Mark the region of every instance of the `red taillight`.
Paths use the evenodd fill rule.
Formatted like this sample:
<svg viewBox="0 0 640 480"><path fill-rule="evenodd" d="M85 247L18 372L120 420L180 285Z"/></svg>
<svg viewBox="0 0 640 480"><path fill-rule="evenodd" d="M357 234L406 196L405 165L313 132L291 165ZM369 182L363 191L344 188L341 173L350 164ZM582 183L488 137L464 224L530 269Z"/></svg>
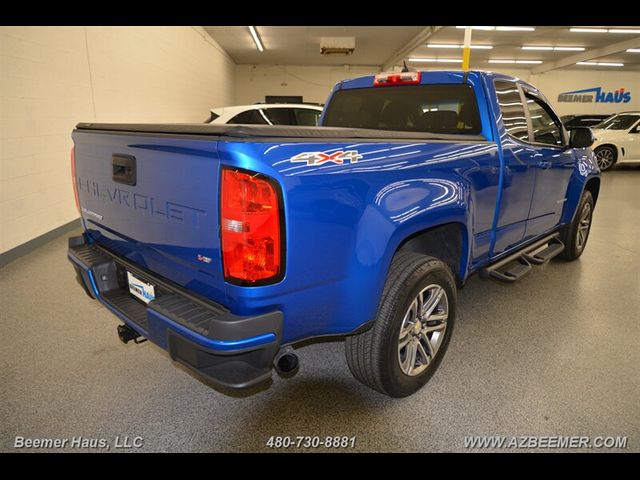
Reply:
<svg viewBox="0 0 640 480"><path fill-rule="evenodd" d="M375 76L374 82L374 86L381 86L404 85L415 85L420 83L421 76L420 72L401 72L399 73L382 73Z"/></svg>
<svg viewBox="0 0 640 480"><path fill-rule="evenodd" d="M241 283L256 284L281 278L283 271L281 235L281 209L278 185L272 180L259 174L223 167L221 183L221 245L224 275L227 280Z"/></svg>
<svg viewBox="0 0 640 480"><path fill-rule="evenodd" d="M78 193L77 186L76 168L75 161L75 147L76 146L72 147L70 156L71 162L71 169L73 189L76 207L79 214L81 213L80 210Z"/></svg>

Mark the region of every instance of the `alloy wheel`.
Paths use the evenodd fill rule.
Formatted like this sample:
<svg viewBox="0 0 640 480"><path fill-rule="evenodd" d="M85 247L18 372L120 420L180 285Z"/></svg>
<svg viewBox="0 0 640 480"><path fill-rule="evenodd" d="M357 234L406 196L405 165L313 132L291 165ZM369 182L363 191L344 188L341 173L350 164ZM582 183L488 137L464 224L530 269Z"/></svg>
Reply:
<svg viewBox="0 0 640 480"><path fill-rule="evenodd" d="M606 170L612 166L614 162L614 154L612 150L608 148L604 148L599 150L596 154L596 160L598 165L601 170Z"/></svg>
<svg viewBox="0 0 640 480"><path fill-rule="evenodd" d="M410 305L403 319L398 340L398 359L402 372L409 376L416 376L425 370L434 359L444 338L449 312L448 298L445 290L439 285L431 284L419 292Z"/></svg>
<svg viewBox="0 0 640 480"><path fill-rule="evenodd" d="M591 222L592 212L592 208L590 203L585 203L581 212L578 226L576 236L576 246L579 252L584 248L589 233Z"/></svg>

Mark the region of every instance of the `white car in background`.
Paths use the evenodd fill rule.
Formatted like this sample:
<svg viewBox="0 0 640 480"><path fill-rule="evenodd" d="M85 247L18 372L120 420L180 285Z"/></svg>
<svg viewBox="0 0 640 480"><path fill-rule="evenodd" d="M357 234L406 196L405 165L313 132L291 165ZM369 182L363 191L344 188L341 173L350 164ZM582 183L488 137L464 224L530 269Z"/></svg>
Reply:
<svg viewBox="0 0 640 480"><path fill-rule="evenodd" d="M282 104L270 103L257 103L259 104L224 107L211 109L211 116L207 122L213 124L241 124L286 125L317 126L323 109L322 106L313 104L298 104L286 103Z"/></svg>
<svg viewBox="0 0 640 480"><path fill-rule="evenodd" d="M590 127L596 140L591 147L595 154L599 168L603 171L609 170L615 163L640 163L640 111L634 111L630 112L623 112L612 116L601 123Z"/></svg>

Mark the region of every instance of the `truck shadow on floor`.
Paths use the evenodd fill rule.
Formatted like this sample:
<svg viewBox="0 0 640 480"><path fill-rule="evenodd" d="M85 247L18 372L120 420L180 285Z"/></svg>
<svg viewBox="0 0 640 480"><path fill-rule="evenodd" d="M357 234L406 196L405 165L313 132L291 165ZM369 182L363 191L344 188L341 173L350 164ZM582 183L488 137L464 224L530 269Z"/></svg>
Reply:
<svg viewBox="0 0 640 480"><path fill-rule="evenodd" d="M236 429L229 441L236 451L269 451L278 450L269 447L268 442L270 438L280 436L296 440L300 437L315 437L323 440L329 437L355 437L356 449L371 449L375 445L389 445L394 443L395 434L385 422L376 421L384 411L391 407L398 408L407 399L392 399L370 390L350 378L316 377L301 377L273 387L272 394L260 402L251 403L250 411L240 423L243 428ZM319 445L314 448L292 447L282 451L328 450Z"/></svg>

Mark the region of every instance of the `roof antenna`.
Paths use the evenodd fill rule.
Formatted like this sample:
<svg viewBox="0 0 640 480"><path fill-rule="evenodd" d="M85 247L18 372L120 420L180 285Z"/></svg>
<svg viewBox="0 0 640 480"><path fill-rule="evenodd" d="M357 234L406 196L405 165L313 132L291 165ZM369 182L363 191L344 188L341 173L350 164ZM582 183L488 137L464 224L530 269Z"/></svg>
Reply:
<svg viewBox="0 0 640 480"><path fill-rule="evenodd" d="M406 60L403 60L403 70L402 68L401 73L409 72L410 71L406 63Z"/></svg>

